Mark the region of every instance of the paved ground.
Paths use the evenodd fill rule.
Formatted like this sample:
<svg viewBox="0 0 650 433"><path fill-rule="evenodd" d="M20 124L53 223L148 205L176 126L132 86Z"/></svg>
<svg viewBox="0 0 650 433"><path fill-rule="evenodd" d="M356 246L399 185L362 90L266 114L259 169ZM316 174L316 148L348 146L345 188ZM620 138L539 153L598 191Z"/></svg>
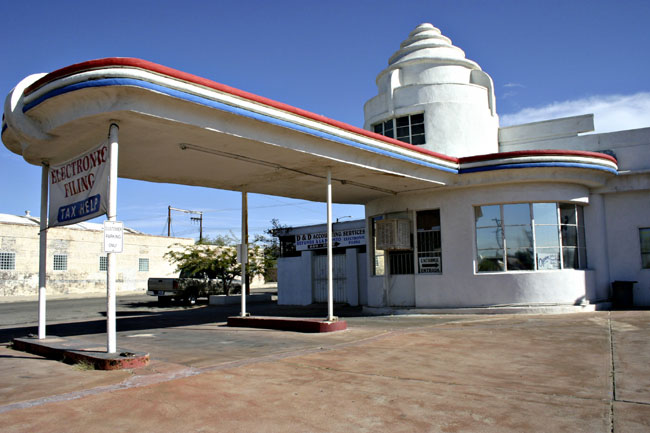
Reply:
<svg viewBox="0 0 650 433"><path fill-rule="evenodd" d="M357 432L650 432L650 311L601 312L551 316L431 316L363 317L357 309L339 309L337 314L347 316L348 331L320 335L223 327L223 319L237 310L202 306L190 309L176 309L131 315L123 311L118 322L118 345L133 350L150 352L153 362L147 367L130 371L91 371L0 347L0 431L9 432ZM104 346L105 336L91 320L75 324L88 330L78 338ZM250 306L253 313L289 313L288 309L270 306ZM58 330L73 332L72 324L60 324ZM321 309L292 310L307 316Z"/></svg>

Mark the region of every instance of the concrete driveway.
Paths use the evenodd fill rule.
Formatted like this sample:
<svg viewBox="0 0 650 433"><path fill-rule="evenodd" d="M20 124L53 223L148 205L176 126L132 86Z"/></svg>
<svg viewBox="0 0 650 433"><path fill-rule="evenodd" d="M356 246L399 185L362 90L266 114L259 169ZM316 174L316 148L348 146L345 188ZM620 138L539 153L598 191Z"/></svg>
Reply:
<svg viewBox="0 0 650 433"><path fill-rule="evenodd" d="M132 318L118 326L118 346L151 353L150 366L130 371L93 371L0 347L0 416L3 432L467 432L650 432L650 311L626 311L537 316L527 315L480 316L409 316L363 317L354 309L343 310L350 329L334 334L309 334L224 327L222 321L228 310L208 306L174 314L188 314L185 320ZM103 345L104 334L89 333L76 338ZM287 312L277 307L266 307L266 312Z"/></svg>

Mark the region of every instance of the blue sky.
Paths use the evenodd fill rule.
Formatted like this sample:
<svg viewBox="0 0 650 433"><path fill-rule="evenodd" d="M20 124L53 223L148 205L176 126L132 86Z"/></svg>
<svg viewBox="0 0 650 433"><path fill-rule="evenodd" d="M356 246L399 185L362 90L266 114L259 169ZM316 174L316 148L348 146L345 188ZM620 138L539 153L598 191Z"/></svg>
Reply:
<svg viewBox="0 0 650 433"><path fill-rule="evenodd" d="M375 78L414 26L426 21L435 25L494 79L501 125L595 112L597 132L650 126L649 33L650 5L648 1L563 0L423 1L346 0L312 1L137 1L3 1L3 21L0 32L3 47L0 71L0 95L4 96L25 76L96 58L116 56L138 57L207 78L362 127L364 103L376 94ZM167 206L205 211L204 227L207 234L240 232L240 193L209 189L121 180L118 185L118 218L128 226L153 234L166 234ZM40 170L0 145L0 213L21 214L26 210L39 214ZM250 194L250 232L264 231L273 217L288 225L317 224L325 221L325 204ZM198 227L184 214L174 214L174 235L198 237ZM363 207L334 205L334 218L363 217Z"/></svg>

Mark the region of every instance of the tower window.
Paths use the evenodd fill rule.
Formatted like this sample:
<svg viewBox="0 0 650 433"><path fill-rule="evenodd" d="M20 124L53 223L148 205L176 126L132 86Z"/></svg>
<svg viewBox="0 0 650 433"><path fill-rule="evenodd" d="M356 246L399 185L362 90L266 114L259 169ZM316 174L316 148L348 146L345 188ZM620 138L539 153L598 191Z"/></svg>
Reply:
<svg viewBox="0 0 650 433"><path fill-rule="evenodd" d="M381 122L372 125L373 131L382 135L415 145L420 145L425 144L425 137L424 114L421 113L394 118Z"/></svg>

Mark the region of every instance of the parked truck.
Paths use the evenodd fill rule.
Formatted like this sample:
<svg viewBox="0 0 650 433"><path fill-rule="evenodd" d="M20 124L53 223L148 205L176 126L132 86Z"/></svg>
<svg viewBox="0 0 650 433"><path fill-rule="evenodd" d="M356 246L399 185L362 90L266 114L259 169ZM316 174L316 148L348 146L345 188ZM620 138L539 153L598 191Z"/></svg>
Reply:
<svg viewBox="0 0 650 433"><path fill-rule="evenodd" d="M148 278L148 284L147 295L153 296L157 296L159 306L164 306L168 305L173 301L181 302L187 305L192 305L196 304L198 298L214 295L225 294L226 292L223 281L215 275L209 272L192 273L185 271L181 271L179 277L163 278ZM233 280L230 284L230 294L237 293L241 293L241 282L238 280Z"/></svg>

